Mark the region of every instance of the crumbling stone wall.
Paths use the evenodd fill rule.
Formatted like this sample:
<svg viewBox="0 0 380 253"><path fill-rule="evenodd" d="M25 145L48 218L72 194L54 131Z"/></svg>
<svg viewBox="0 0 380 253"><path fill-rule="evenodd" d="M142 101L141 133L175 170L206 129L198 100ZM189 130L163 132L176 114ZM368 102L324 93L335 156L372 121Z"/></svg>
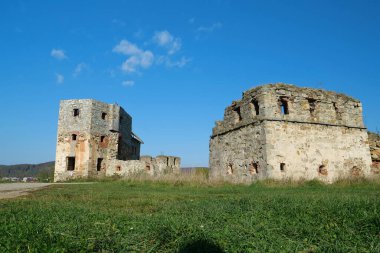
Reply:
<svg viewBox="0 0 380 253"><path fill-rule="evenodd" d="M131 160L127 161L117 160L111 160L108 162L109 166L108 167L106 176L110 176L117 175L123 177L139 174L145 173L152 176L157 176L169 174L180 174L180 158L171 156L159 156L155 158L150 156L143 156L138 160Z"/></svg>
<svg viewBox="0 0 380 253"><path fill-rule="evenodd" d="M210 167L212 176L239 181L249 181L268 178L279 179L319 179L330 182L342 177L362 175L366 176L370 175L370 159L367 133L363 123L361 102L357 100L342 94L320 90L298 87L280 83L261 86L244 92L241 100L234 101L231 106L226 108L223 121L217 121L210 142Z"/></svg>
<svg viewBox="0 0 380 253"><path fill-rule="evenodd" d="M132 132L132 118L120 106L104 103L90 99L83 99L79 100L65 100L61 101L59 115L55 175L55 181L62 181L70 178L83 177L97 177L106 175L106 171L108 162L113 159L121 159L126 160L139 159L139 155L141 141L137 141L135 136ZM72 163L75 163L74 168L69 168L69 159L72 159Z"/></svg>
<svg viewBox="0 0 380 253"><path fill-rule="evenodd" d="M80 100L65 100L61 101L59 114L56 159L54 181L63 181L73 178L96 178L115 175L124 176L128 176L140 173L147 173L152 175L156 175L179 172L180 168L180 159L177 157L160 156L156 158L151 157L140 160L140 147L143 142L139 137L132 132L132 118L124 109L117 105L108 104L90 99L84 99ZM147 171L148 166L151 170Z"/></svg>
<svg viewBox="0 0 380 253"><path fill-rule="evenodd" d="M371 153L372 165L372 172L375 174L380 174L380 135L377 135L379 134L369 132L368 134L369 136L369 144Z"/></svg>

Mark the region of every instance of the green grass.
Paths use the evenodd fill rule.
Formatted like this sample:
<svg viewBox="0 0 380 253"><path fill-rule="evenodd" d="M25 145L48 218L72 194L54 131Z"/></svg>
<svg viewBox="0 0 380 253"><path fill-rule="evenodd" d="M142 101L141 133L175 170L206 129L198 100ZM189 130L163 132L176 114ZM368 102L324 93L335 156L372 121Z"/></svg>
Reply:
<svg viewBox="0 0 380 253"><path fill-rule="evenodd" d="M227 184L205 185L188 182L179 182L175 183L140 181L116 181L82 185L60 185L36 192L28 196L16 199L0 201L0 252L380 252L380 182L342 182L332 185L323 185L317 182L311 182L302 184L267 182L250 185L231 185Z"/></svg>

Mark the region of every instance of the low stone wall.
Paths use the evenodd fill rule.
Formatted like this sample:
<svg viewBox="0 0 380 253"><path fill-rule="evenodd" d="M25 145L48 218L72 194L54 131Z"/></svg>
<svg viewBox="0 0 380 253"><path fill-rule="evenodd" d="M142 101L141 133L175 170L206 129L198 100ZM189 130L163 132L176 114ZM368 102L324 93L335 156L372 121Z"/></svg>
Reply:
<svg viewBox="0 0 380 253"><path fill-rule="evenodd" d="M130 160L126 161L120 160L111 160L107 161L108 165L106 171L106 176L112 176L117 175L122 177L126 177L143 173L145 172L145 162L140 160Z"/></svg>

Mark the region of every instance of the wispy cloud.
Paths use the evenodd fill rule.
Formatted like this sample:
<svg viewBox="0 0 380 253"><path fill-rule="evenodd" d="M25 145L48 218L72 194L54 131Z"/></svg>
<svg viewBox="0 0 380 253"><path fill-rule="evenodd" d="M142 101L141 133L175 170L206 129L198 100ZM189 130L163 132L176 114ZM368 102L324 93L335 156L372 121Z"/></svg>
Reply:
<svg viewBox="0 0 380 253"><path fill-rule="evenodd" d="M170 68L175 67L181 68L183 67L191 61L191 59L183 56L178 60L174 61L167 56L159 56L156 62L159 65L165 65L165 66Z"/></svg>
<svg viewBox="0 0 380 253"><path fill-rule="evenodd" d="M162 31L156 31L153 37L153 41L159 46L166 48L168 50L168 54L173 54L180 50L182 46L182 43L180 38L177 38L172 35L166 30Z"/></svg>
<svg viewBox="0 0 380 253"><path fill-rule="evenodd" d="M193 17L189 19L188 22L190 24L194 24L195 22L195 18Z"/></svg>
<svg viewBox="0 0 380 253"><path fill-rule="evenodd" d="M125 72L130 73L137 72L139 68L143 68L145 69L149 68L152 64L154 59L154 55L151 51L147 50L143 50L141 49L136 45L132 43L127 40L121 40L120 43L113 48L113 52L114 52L129 56L129 58L122 63L121 69Z"/></svg>
<svg viewBox="0 0 380 253"><path fill-rule="evenodd" d="M134 86L135 82L132 80L126 80L122 82L122 85L126 87L129 87Z"/></svg>
<svg viewBox="0 0 380 253"><path fill-rule="evenodd" d="M222 28L222 24L221 22L217 22L215 23L214 23L208 26L201 26L197 28L197 32L212 32L214 31Z"/></svg>
<svg viewBox="0 0 380 253"><path fill-rule="evenodd" d="M56 73L56 83L61 84L64 82L64 76L62 74Z"/></svg>
<svg viewBox="0 0 380 253"><path fill-rule="evenodd" d="M51 53L51 56L59 60L62 60L67 58L67 57L64 50L60 49L52 49L50 55Z"/></svg>
<svg viewBox="0 0 380 253"><path fill-rule="evenodd" d="M78 77L84 70L88 68L88 67L85 63L81 63L77 65L74 71L73 75L74 77Z"/></svg>

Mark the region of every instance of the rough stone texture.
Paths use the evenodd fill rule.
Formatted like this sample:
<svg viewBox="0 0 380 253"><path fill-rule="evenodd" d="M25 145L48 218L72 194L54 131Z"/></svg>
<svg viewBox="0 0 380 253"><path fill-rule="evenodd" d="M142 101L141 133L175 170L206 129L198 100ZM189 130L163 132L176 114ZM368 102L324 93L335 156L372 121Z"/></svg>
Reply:
<svg viewBox="0 0 380 253"><path fill-rule="evenodd" d="M375 174L380 174L380 135L373 133L370 132L368 133L369 137L369 143L371 154L372 162L372 172Z"/></svg>
<svg viewBox="0 0 380 253"><path fill-rule="evenodd" d="M367 131L364 127L362 116L362 105L359 101L345 95L327 91L300 87L280 83L261 86L244 92L242 100L234 101L231 106L226 108L223 121L217 121L210 142L210 162L211 176L215 178L219 177L239 182L270 178L275 179L318 179L329 182L348 176L370 176L371 157L369 150Z"/></svg>
<svg viewBox="0 0 380 253"><path fill-rule="evenodd" d="M71 178L81 178L110 176L115 174L122 175L128 175L139 172L144 172L146 167L146 161L140 161L140 146L143 141L132 132L132 117L122 108L116 104L108 104L90 99L82 99L80 100L65 100L61 101L59 114L56 159L54 178L55 181L64 181ZM76 161L73 170L69 170L69 157ZM153 163L152 167L157 168L159 171L161 167ZM74 114L79 110L77 115ZM179 170L179 162L177 165Z"/></svg>

